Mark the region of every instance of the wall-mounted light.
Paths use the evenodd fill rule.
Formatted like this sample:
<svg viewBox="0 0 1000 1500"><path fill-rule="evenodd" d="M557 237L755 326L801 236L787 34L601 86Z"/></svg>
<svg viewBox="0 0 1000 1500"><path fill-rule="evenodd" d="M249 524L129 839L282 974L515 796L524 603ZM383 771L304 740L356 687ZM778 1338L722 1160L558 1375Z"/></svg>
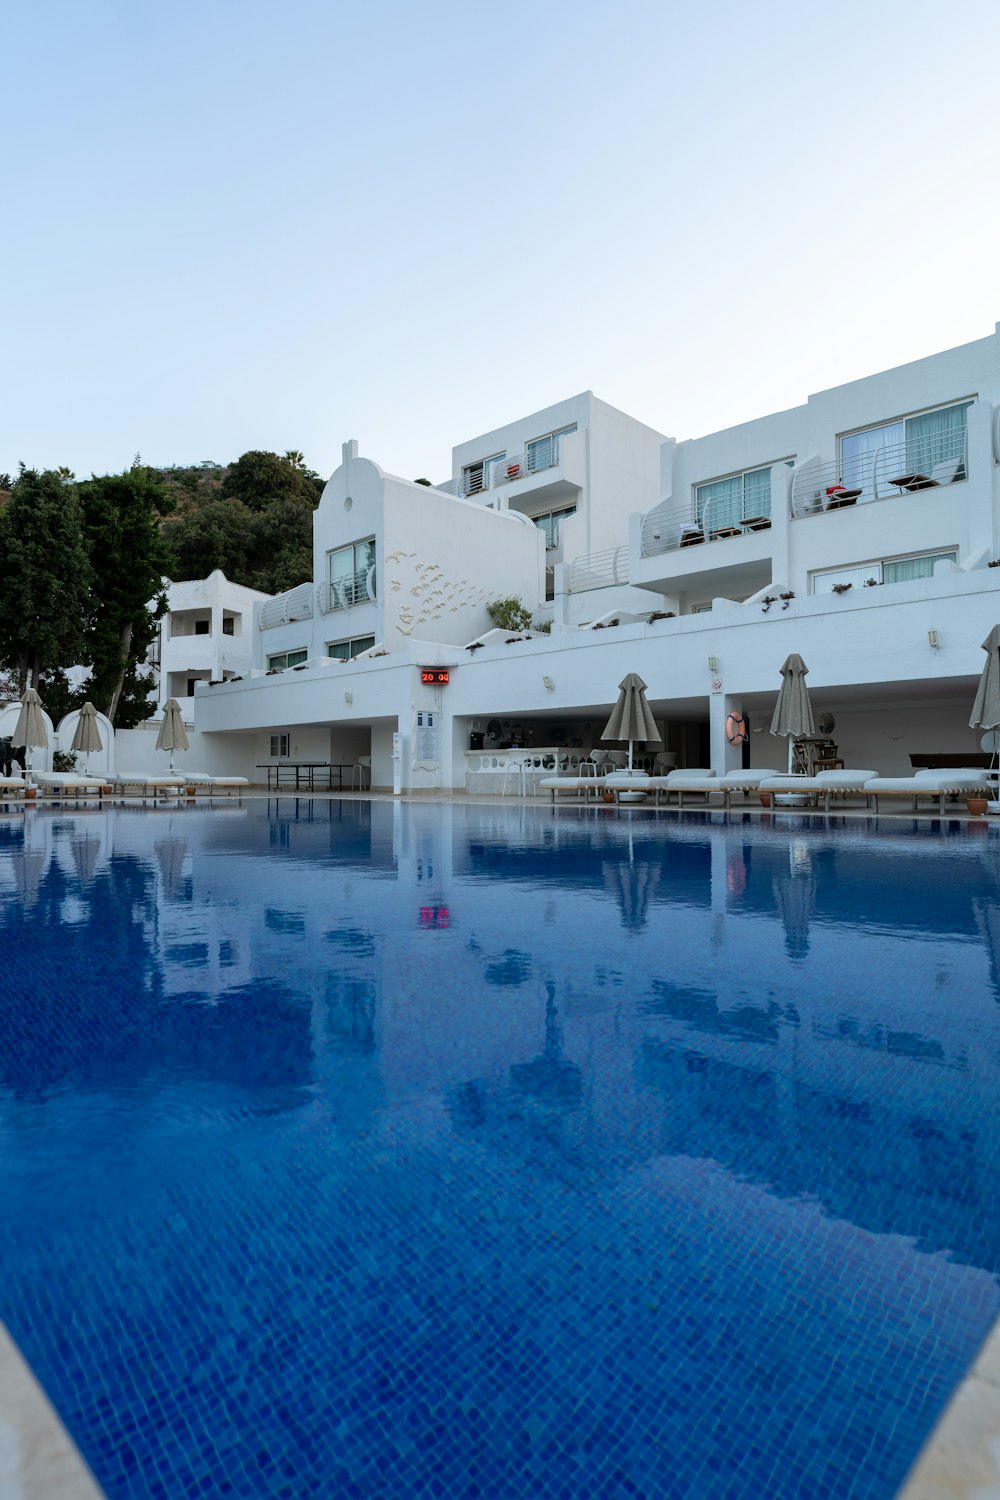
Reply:
<svg viewBox="0 0 1000 1500"><path fill-rule="evenodd" d="M542 678L544 687L548 691L554 691L554 681L547 675Z"/></svg>
<svg viewBox="0 0 1000 1500"><path fill-rule="evenodd" d="M344 697L345 704L350 705L353 701L353 694L350 692L345 692Z"/></svg>
<svg viewBox="0 0 1000 1500"><path fill-rule="evenodd" d="M708 668L711 673L716 673L718 669L718 665L717 658L713 655L708 658Z"/></svg>
<svg viewBox="0 0 1000 1500"><path fill-rule="evenodd" d="M938 631L932 628L928 630L928 643L932 650L937 651L940 644Z"/></svg>

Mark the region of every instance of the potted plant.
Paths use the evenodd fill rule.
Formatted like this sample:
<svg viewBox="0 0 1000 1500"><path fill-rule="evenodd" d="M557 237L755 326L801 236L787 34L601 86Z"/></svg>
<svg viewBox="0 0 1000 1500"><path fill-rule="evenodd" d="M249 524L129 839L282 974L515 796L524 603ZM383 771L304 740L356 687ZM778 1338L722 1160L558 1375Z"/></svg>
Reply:
<svg viewBox="0 0 1000 1500"><path fill-rule="evenodd" d="M838 595L842 595L851 590L854 585L850 582L841 582L832 585L832 591Z"/></svg>
<svg viewBox="0 0 1000 1500"><path fill-rule="evenodd" d="M988 803L986 797L968 797L966 800L967 809L970 816L986 816Z"/></svg>

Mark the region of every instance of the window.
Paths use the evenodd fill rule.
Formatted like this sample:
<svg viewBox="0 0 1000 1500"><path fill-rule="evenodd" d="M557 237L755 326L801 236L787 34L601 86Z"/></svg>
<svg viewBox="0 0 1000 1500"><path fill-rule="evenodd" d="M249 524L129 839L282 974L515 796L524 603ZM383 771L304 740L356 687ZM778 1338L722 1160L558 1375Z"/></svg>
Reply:
<svg viewBox="0 0 1000 1500"><path fill-rule="evenodd" d="M210 621L206 620L196 620L194 631L195 635L208 635L210 632Z"/></svg>
<svg viewBox="0 0 1000 1500"><path fill-rule="evenodd" d="M876 560L848 568L832 569L814 573L812 577L812 594L831 593L836 585L849 584L855 589L871 586L867 580L873 580L873 584L888 584L932 577L935 564L940 561L957 561L957 548L887 560Z"/></svg>
<svg viewBox="0 0 1000 1500"><path fill-rule="evenodd" d="M331 643L325 645L325 654L329 657L340 660L348 660L372 648L375 644L375 639L373 635Z"/></svg>
<svg viewBox="0 0 1000 1500"><path fill-rule="evenodd" d="M698 524L710 532L727 527L741 527L742 523L759 518L769 518L771 513L771 478L770 465L701 484L695 488L696 512Z"/></svg>
<svg viewBox="0 0 1000 1500"><path fill-rule="evenodd" d="M289 747L289 733L285 733L275 734L270 736L270 758L288 758L290 752Z"/></svg>
<svg viewBox="0 0 1000 1500"><path fill-rule="evenodd" d="M907 474L922 474L943 483L966 478L965 453L967 411L972 402L968 401L878 425L840 438L840 481L846 488L862 490L858 503L898 493L890 482Z"/></svg>
<svg viewBox="0 0 1000 1500"><path fill-rule="evenodd" d="M304 663L307 659L308 654L306 650L299 650L268 656L268 670L283 670Z"/></svg>
<svg viewBox="0 0 1000 1500"><path fill-rule="evenodd" d="M235 616L227 616L223 618L222 631L223 635L231 636L235 635Z"/></svg>
<svg viewBox="0 0 1000 1500"><path fill-rule="evenodd" d="M198 681L203 680L198 678L188 678L186 688L186 696L193 697L195 692L195 688Z"/></svg>
<svg viewBox="0 0 1000 1500"><path fill-rule="evenodd" d="M576 505L532 517L535 525L545 533L546 550L554 550L559 546L560 538L560 522L576 513Z"/></svg>
<svg viewBox="0 0 1000 1500"><path fill-rule="evenodd" d="M559 462L559 439L577 431L577 424L573 423L529 442L526 447L527 468L529 473L552 467Z"/></svg>
<svg viewBox="0 0 1000 1500"><path fill-rule="evenodd" d="M479 493L490 488L493 480L493 467L505 459L505 452L501 452L462 467L462 493L466 496Z"/></svg>
<svg viewBox="0 0 1000 1500"><path fill-rule="evenodd" d="M371 537L328 553L329 605L331 610L343 608L376 599L376 571L375 538Z"/></svg>

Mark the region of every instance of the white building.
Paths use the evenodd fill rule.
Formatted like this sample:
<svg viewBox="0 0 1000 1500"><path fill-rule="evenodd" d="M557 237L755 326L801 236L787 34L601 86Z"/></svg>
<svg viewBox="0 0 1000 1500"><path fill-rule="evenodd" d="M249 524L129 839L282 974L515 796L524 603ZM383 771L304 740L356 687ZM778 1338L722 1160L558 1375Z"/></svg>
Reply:
<svg viewBox="0 0 1000 1500"><path fill-rule="evenodd" d="M484 786L469 741L495 749L513 740L583 752L596 744L625 671L642 674L666 744L684 764L729 767L738 754L724 740L725 716L736 707L750 716L752 764L783 766L786 747L765 734L785 657L794 650L806 659L814 708L835 721L834 737L847 764L905 773L913 753L945 754L964 764L980 749L968 720L986 634L1000 619L1000 511L1000 329L982 340L812 396L804 405L686 443L667 439L585 394L456 447L451 480L433 489L386 475L350 442L315 515L314 581L257 607L251 677L194 692L195 728L239 770L261 779L256 767L278 757L346 763L371 753L374 786L393 786L393 734L400 735L399 784L408 789ZM551 633L489 631L488 601L518 595Z"/></svg>
<svg viewBox="0 0 1000 1500"><path fill-rule="evenodd" d="M228 681L249 671L253 660L253 606L271 596L229 581L221 570L215 569L205 580L166 581L167 611L161 619L153 665L158 667L156 719L161 718L164 704L171 697L178 699L186 722L193 722L193 701L196 684Z"/></svg>

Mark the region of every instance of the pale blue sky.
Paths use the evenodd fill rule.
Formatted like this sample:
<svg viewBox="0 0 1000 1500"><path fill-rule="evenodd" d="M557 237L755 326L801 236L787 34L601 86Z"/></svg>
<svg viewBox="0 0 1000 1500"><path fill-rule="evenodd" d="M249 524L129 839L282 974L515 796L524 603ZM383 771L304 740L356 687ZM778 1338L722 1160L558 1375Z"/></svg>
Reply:
<svg viewBox="0 0 1000 1500"><path fill-rule="evenodd" d="M1000 111L996 108L1000 10L993 0L941 3L693 5L508 0L503 6L243 0L7 0L0 10L5 110L0 155L6 209L0 303L4 345L0 469L67 464L79 474L124 467L138 449L153 464L231 459L248 447L298 448L326 475L349 437L391 472L445 478L453 444L585 388L676 437L696 435L802 401L809 392L988 334L1000 316Z"/></svg>

